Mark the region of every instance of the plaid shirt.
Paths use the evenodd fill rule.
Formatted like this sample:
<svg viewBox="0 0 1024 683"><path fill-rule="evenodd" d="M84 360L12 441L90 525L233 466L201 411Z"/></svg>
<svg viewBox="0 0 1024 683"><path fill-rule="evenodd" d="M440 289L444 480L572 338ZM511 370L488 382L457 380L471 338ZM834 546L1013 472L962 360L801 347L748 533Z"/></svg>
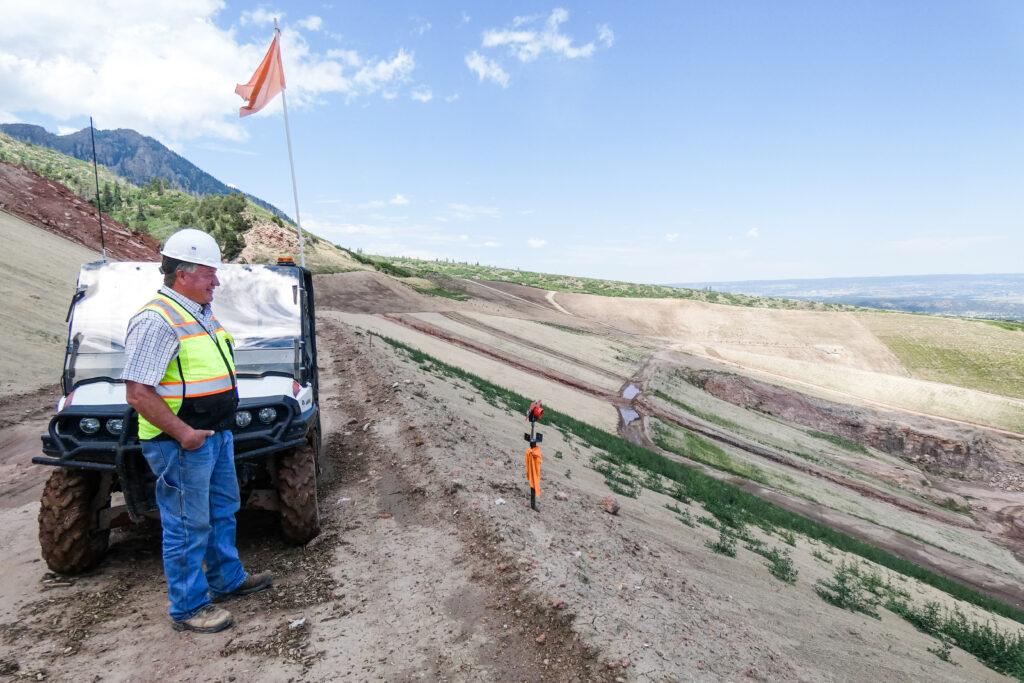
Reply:
<svg viewBox="0 0 1024 683"><path fill-rule="evenodd" d="M122 380L136 382L154 387L158 385L166 373L168 367L178 354L179 344L176 333L159 313L149 310L142 310L130 319L125 340L125 365L121 376ZM200 305L168 287L161 287L159 293L175 301L198 321L208 333L213 334L216 327L210 304Z"/></svg>

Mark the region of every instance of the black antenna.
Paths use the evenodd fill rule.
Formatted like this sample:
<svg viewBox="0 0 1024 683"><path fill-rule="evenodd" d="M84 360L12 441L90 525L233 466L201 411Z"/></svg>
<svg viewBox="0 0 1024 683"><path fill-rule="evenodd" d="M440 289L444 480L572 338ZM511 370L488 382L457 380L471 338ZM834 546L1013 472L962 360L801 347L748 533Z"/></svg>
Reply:
<svg viewBox="0 0 1024 683"><path fill-rule="evenodd" d="M93 121L90 115L90 131L94 169L94 176L96 188L96 205L100 231L102 255L104 261L107 261L107 256L102 218L101 201L101 196L98 178L98 170Z"/></svg>

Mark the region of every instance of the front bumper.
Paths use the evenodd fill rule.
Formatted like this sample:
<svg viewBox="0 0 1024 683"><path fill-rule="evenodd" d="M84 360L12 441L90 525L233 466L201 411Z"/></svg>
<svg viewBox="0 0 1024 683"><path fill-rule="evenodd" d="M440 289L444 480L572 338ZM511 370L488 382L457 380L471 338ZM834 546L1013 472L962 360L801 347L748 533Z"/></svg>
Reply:
<svg viewBox="0 0 1024 683"><path fill-rule="evenodd" d="M51 419L47 433L42 436L42 455L31 458L33 463L41 465L113 472L123 475L125 464L133 454L141 454L141 447L131 428L119 437L100 436L88 437L62 427L83 417L122 418L126 425L133 424L135 412L127 406L77 406L71 405ZM248 428L233 428L236 461L249 461L302 445L306 442L310 429L317 424L318 410L316 405L300 413L298 401L288 396L242 399L236 410L247 410L255 414L260 408L273 407L279 412L276 420L269 425L258 424L255 420Z"/></svg>

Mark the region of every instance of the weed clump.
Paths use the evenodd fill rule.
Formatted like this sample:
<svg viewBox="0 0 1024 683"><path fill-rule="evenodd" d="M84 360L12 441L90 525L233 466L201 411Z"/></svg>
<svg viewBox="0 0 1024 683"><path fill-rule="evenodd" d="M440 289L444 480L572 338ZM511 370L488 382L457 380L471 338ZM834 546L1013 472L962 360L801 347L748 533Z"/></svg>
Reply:
<svg viewBox="0 0 1024 683"><path fill-rule="evenodd" d="M730 557L736 557L736 540L733 536L722 529L718 541L706 541L705 545L713 551L720 554Z"/></svg>
<svg viewBox="0 0 1024 683"><path fill-rule="evenodd" d="M862 613L880 620L877 608L881 602L876 595L864 587L858 567L855 563L842 562L836 570L829 581L818 580L813 588L823 600L837 607L851 611Z"/></svg>

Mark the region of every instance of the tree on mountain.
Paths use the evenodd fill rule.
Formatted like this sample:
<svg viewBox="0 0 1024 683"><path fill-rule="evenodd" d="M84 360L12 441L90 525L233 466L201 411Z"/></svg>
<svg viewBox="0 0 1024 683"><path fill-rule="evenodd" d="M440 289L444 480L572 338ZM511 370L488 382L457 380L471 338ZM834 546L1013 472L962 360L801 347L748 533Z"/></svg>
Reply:
<svg viewBox="0 0 1024 683"><path fill-rule="evenodd" d="M110 183L104 183L102 188L101 197L103 209L109 212L113 206L113 194Z"/></svg>
<svg viewBox="0 0 1024 683"><path fill-rule="evenodd" d="M227 195L208 195L201 198L196 214L197 227L210 233L221 246L224 259L229 260L238 256L244 246L243 234L252 227L252 222L246 213L246 199L240 192Z"/></svg>

